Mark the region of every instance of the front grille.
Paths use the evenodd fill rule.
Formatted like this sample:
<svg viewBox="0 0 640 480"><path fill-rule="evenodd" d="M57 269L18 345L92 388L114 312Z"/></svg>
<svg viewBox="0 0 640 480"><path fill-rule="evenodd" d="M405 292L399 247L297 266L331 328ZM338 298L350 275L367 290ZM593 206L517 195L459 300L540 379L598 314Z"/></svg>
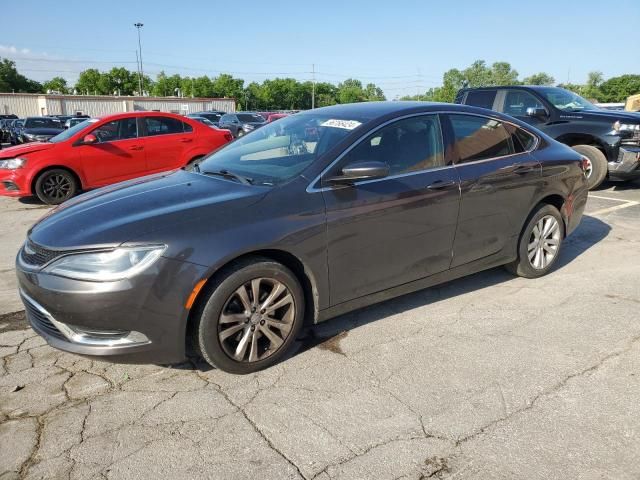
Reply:
<svg viewBox="0 0 640 480"><path fill-rule="evenodd" d="M63 254L63 252L47 249L27 240L20 253L22 261L29 266L40 267L48 263Z"/></svg>
<svg viewBox="0 0 640 480"><path fill-rule="evenodd" d="M25 308L26 315L30 323L37 329L49 335L62 340L66 340L63 334L58 330L44 313L39 309L28 299L23 295L21 295Z"/></svg>

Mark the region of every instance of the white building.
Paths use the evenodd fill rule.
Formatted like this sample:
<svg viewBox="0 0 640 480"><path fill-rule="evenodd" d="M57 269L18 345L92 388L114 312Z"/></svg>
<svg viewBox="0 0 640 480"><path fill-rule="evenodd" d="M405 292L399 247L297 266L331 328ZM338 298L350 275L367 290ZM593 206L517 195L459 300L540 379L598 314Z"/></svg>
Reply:
<svg viewBox="0 0 640 480"><path fill-rule="evenodd" d="M194 98L160 97L108 96L60 95L48 94L0 93L0 114L14 114L21 118L31 116L84 114L94 117L110 114L133 111L158 111L185 114L208 110L215 110L229 112L235 112L235 99L227 98Z"/></svg>

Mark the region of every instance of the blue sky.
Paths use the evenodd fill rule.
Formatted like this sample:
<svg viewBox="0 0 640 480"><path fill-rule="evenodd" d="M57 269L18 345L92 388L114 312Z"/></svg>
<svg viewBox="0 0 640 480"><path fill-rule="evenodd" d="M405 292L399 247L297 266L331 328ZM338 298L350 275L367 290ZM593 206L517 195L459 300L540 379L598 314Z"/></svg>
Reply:
<svg viewBox="0 0 640 480"><path fill-rule="evenodd" d="M440 84L443 72L451 68L464 68L477 59L510 62L522 77L544 70L560 81L584 82L589 71L600 70L608 77L626 73L640 73L640 41L637 34L640 23L640 0L618 0L608 6L600 0L562 1L539 0L534 2L494 0L422 1L414 0L377 2L373 0L265 1L244 0L231 9L229 1L123 1L93 2L70 0L60 2L20 0L3 3L0 33L0 57L13 58L26 76L42 81L59 74L73 83L82 69L93 67L106 70L117 64L135 70L136 31L132 23L143 22L142 47L145 72L154 76L160 71L196 76L229 72L248 81L287 75L304 81L311 78L312 63L316 65L318 80L338 82L351 76L382 86L388 98L420 92Z"/></svg>

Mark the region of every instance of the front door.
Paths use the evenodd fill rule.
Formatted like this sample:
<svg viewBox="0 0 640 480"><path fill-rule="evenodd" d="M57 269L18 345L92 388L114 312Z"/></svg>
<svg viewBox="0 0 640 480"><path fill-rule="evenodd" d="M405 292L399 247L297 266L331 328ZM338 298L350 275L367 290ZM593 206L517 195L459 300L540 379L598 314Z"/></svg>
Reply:
<svg viewBox="0 0 640 480"><path fill-rule="evenodd" d="M454 168L445 164L439 116L434 114L417 116L399 120L377 130L365 138L342 158L323 178L323 195L327 211L328 261L332 305L383 290L449 269L459 206L459 190L458 179ZM345 165L364 161L384 161L391 167L389 176L381 179L362 181L350 186L332 186L326 179L338 174Z"/></svg>
<svg viewBox="0 0 640 480"><path fill-rule="evenodd" d="M136 117L131 117L107 122L97 127L89 133L97 136L98 142L90 145L82 145L78 147L82 160L83 168L88 186L95 187L129 179L144 174L146 170L146 163L143 140L138 137L136 121Z"/></svg>

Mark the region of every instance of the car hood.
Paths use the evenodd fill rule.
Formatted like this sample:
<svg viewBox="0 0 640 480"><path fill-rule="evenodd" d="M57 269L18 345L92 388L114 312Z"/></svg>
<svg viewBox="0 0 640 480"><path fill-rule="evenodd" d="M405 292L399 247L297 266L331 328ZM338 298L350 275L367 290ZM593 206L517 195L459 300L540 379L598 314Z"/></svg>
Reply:
<svg viewBox="0 0 640 480"><path fill-rule="evenodd" d="M22 131L23 134L42 135L56 135L62 132L65 129L59 128L23 128Z"/></svg>
<svg viewBox="0 0 640 480"><path fill-rule="evenodd" d="M69 249L116 246L155 231L167 229L175 230L190 222L223 220L225 215L236 215L238 210L254 203L264 196L270 189L264 187L245 185L226 180L178 170L148 176L98 189L65 202L41 219L29 232L29 238L35 243L53 249Z"/></svg>
<svg viewBox="0 0 640 480"><path fill-rule="evenodd" d="M28 154L43 150L47 150L55 147L57 145L54 143L36 142L31 143L23 144L15 146L0 150L0 159L14 158L19 156Z"/></svg>
<svg viewBox="0 0 640 480"><path fill-rule="evenodd" d="M579 116L587 119L602 120L611 120L612 123L619 121L622 123L629 121L635 123L640 123L640 113L621 111L610 111L603 109L598 110L590 110L578 112L562 112L562 115Z"/></svg>

